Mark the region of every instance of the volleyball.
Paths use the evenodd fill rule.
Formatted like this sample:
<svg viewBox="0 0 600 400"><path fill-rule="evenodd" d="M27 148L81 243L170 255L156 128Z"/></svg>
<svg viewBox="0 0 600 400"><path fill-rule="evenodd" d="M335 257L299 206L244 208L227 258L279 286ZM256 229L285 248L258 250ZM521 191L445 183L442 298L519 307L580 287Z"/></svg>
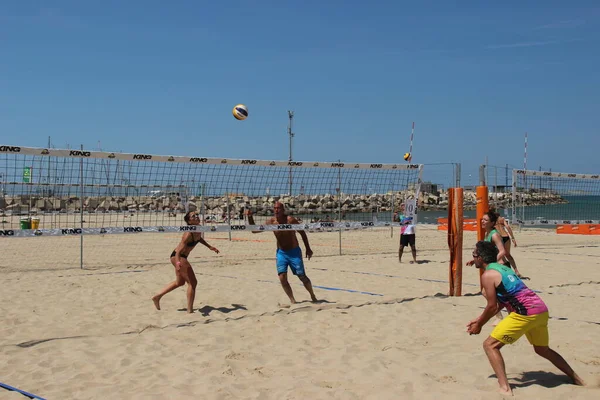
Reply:
<svg viewBox="0 0 600 400"><path fill-rule="evenodd" d="M411 153L407 152L408 153L405 153L403 157L405 161L411 161L412 157Z"/></svg>
<svg viewBox="0 0 600 400"><path fill-rule="evenodd" d="M246 106L242 104L238 104L233 108L232 112L234 117L238 120L245 120L248 116L248 110Z"/></svg>

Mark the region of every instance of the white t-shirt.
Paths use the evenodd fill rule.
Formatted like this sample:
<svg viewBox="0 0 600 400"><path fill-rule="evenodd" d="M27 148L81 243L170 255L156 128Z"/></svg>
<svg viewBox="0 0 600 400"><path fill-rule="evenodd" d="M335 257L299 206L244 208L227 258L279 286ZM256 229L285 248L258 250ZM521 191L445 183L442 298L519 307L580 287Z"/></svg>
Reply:
<svg viewBox="0 0 600 400"><path fill-rule="evenodd" d="M408 235L415 234L415 225L413 224L409 224L404 227L403 235Z"/></svg>

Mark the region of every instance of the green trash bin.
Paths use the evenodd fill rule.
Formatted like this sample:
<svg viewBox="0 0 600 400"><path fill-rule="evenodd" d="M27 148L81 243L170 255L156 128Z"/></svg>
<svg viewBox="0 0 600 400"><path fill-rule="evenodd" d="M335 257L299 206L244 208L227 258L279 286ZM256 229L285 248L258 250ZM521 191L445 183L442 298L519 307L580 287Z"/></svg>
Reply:
<svg viewBox="0 0 600 400"><path fill-rule="evenodd" d="M20 219L20 228L23 229L31 229L31 221L29 217L25 217Z"/></svg>

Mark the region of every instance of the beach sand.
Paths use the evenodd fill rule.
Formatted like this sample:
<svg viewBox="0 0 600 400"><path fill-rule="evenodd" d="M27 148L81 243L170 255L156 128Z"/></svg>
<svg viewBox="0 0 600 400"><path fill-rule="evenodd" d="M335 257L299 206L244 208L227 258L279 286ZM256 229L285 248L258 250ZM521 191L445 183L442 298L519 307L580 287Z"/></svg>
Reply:
<svg viewBox="0 0 600 400"><path fill-rule="evenodd" d="M481 346L492 328L489 322L478 337L466 334L465 324L480 314L485 303L479 292L478 273L473 267L464 267L463 297L448 297L448 259L446 232L437 231L434 225L417 227L418 258L424 263L409 265L410 251L405 249L402 265L397 260L398 233L392 238L389 230L369 230L344 233L343 256L339 256L338 233L308 233L315 255L305 265L321 303L313 304L298 279L289 276L298 304L282 309L288 300L279 283L274 264L275 242L273 234L236 233L232 242L226 234L207 234L206 239L221 250L219 256L198 245L189 258L199 278L194 314L185 313L185 286L163 297L160 312L155 309L150 298L175 276L168 257L181 235L167 234L85 236L85 269L79 269L79 237L1 238L0 345L0 381L48 399L432 399L480 399L501 398L495 377ZM600 321L598 289L600 282L600 236L558 235L553 231L528 229L516 233L519 245L512 252L531 289L538 290L550 309L550 342L589 385L584 388L573 386L552 364L535 355L525 338L502 350L516 398L545 399L600 399ZM465 231L464 262L468 261L477 236ZM22 398L18 394L0 389L0 399Z"/></svg>

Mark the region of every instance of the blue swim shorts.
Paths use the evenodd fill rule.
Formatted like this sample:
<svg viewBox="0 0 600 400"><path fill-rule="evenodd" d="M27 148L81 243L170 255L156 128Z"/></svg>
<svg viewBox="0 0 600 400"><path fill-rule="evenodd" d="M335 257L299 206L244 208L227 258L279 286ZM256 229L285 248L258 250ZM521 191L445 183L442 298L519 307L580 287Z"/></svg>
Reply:
<svg viewBox="0 0 600 400"><path fill-rule="evenodd" d="M302 255L302 251L300 247L296 247L296 248L286 251L277 248L276 257L276 262L277 270L278 274L286 273L289 266L293 274L299 276L305 275L305 272Z"/></svg>

